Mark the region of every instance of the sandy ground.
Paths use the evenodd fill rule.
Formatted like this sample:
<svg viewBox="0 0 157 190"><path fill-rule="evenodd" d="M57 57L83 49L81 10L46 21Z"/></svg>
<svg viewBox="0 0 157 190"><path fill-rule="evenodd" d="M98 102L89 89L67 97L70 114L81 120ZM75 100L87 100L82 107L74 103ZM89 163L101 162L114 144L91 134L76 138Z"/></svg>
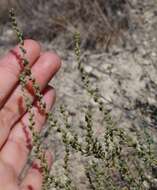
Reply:
<svg viewBox="0 0 157 190"><path fill-rule="evenodd" d="M109 53L96 51L94 52L86 51L82 53L82 60L86 70L89 74L93 85L99 88L107 106L112 109L113 118L118 121L119 125L129 130L138 127L148 126L157 144L157 92L157 62L156 64L157 56L157 36L156 32L157 18L156 14L157 6L157 1L149 1L145 6L141 14L143 21L140 26L128 41L126 36L125 47L124 49L121 44L113 46ZM78 126L83 117L81 113L82 113L83 108L89 100L87 93L83 90L78 71L77 70L77 65L74 52L65 52L58 50L58 54L62 57L63 63L62 69L51 83L56 88L58 96L56 106L63 103L67 105L67 109L71 112L71 123L74 131L76 130L82 136ZM80 155L74 154L71 158L72 162L71 166L74 182L77 185L78 189L88 189L88 184L85 182L83 162L80 161ZM56 161L54 166L58 168L58 164L62 163L62 150L59 145L54 143L55 136L52 139L52 144L55 144L56 156ZM95 132L99 137L103 130L101 124L101 120L98 111L95 114ZM93 106L96 105L92 102Z"/></svg>

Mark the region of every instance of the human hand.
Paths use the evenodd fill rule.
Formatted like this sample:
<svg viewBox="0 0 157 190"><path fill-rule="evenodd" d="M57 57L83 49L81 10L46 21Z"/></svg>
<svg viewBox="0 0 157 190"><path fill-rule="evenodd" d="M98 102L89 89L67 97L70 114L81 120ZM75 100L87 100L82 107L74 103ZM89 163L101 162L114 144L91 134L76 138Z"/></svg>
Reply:
<svg viewBox="0 0 157 190"><path fill-rule="evenodd" d="M41 190L42 182L42 175L39 169L39 164L40 164L38 160L35 161L25 177L21 183L18 178L23 168L26 163L31 147L32 142L30 129L28 129L29 119L28 121L29 115L26 111L26 106L23 98L20 84L18 78L21 71L19 55L22 53L17 45L15 48L6 55L0 60L0 190ZM55 90L47 84L59 69L61 64L59 57L55 54L51 52L41 52L40 45L36 42L32 40L25 40L24 47L27 52L26 56L29 61L32 73L40 87L40 88L43 93L46 104L46 111L50 111L53 104L55 100ZM33 95L28 90L27 93L33 103L33 110L35 114L35 129L40 132L46 120L45 115L41 114L40 110L36 106ZM50 166L52 162L52 158L49 153L45 153L46 157Z"/></svg>

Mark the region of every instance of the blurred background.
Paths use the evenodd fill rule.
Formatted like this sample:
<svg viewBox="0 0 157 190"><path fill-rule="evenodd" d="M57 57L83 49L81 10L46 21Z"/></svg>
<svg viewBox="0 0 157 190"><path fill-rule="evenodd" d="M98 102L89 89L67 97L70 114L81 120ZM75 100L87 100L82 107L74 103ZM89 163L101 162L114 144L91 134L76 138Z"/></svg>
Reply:
<svg viewBox="0 0 157 190"><path fill-rule="evenodd" d="M105 48L108 50L108 46L112 44L117 42L117 40L124 40L127 30L130 34L135 30L136 26L140 19L138 12L133 15L131 13L134 9L140 8L140 4L141 0L137 2L135 1L121 0L31 0L27 1L23 0L0 0L0 23L5 26L5 32L8 25L8 12L9 8L14 7L16 11L20 25L23 30L26 37L33 38L39 40L47 41L51 42L52 41L56 44L63 47L63 48L72 49L72 40L71 36L73 35L75 31L79 31L83 36L82 47L86 49ZM135 19L131 17L138 17ZM124 41L120 43L125 43Z"/></svg>

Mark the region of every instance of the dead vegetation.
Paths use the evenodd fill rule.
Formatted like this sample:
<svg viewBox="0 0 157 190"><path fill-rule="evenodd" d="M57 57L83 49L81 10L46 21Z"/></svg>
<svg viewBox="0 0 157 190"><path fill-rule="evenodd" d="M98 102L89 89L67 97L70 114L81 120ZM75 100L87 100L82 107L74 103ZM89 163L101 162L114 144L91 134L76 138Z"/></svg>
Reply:
<svg viewBox="0 0 157 190"><path fill-rule="evenodd" d="M21 0L13 1L15 0L6 1L2 0L0 3L3 10L0 17L2 22L8 21L7 16L7 11L10 7L14 7L19 14L20 22L25 35L31 37L35 39L46 40L50 41L55 40L55 43L60 44L64 47L70 49L73 47L72 38L73 33L79 30L82 36L83 36L82 47L91 49L98 48L106 48L107 51L109 44L115 43L119 38L123 36L124 31L128 30L131 24L131 19L130 12L131 6L128 0L105 0L107 1L99 0L80 0L76 1L70 0L31 0L27 1Z"/></svg>

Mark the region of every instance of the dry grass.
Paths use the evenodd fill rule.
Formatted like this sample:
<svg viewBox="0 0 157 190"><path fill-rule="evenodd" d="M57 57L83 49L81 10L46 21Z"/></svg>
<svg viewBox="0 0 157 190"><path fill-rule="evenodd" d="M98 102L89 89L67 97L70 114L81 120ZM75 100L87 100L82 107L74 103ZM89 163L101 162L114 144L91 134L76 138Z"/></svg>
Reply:
<svg viewBox="0 0 157 190"><path fill-rule="evenodd" d="M82 47L87 48L94 49L95 47L99 47L108 49L108 46L116 41L119 37L123 35L123 31L127 30L130 25L130 6L128 0L105 0L107 1L99 0L80 0L76 1L70 0L31 0L27 1L21 0L13 1L15 0L7 1L2 0L0 3L2 11L1 14L1 21L7 21L7 9L14 6L19 14L20 22L23 27L24 34L35 39L46 40L50 41L55 40L55 43L60 43L66 48L72 48L73 46L71 35L77 30L79 30L84 39L82 43Z"/></svg>

